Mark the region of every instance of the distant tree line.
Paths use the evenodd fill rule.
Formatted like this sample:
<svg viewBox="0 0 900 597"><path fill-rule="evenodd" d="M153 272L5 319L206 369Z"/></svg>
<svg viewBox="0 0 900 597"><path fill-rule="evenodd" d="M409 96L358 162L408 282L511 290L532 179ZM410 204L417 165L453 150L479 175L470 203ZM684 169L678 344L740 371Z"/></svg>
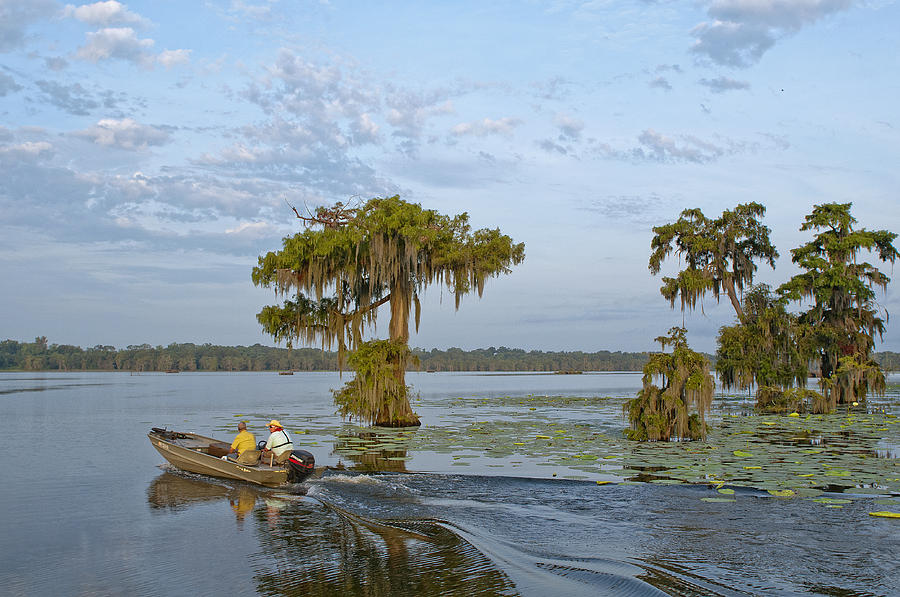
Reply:
<svg viewBox="0 0 900 597"><path fill-rule="evenodd" d="M650 356L646 352L636 353L603 351L588 353L579 351L569 352L556 352L528 351L500 346L466 351L459 348L450 348L444 351L436 349L425 351L421 349L413 349L412 354L419 358L421 370L426 371L597 371L640 371Z"/></svg>
<svg viewBox="0 0 900 597"><path fill-rule="evenodd" d="M290 350L259 345L233 347L208 344L174 343L165 346L153 346L149 344L130 345L120 350L108 345L98 345L88 348L69 345L48 344L46 337L37 337L33 343L21 343L11 339L0 342L0 370L49 370L70 371L93 370L154 371L253 371L296 370L300 371L333 370L337 368L336 354L310 348Z"/></svg>
<svg viewBox="0 0 900 597"><path fill-rule="evenodd" d="M310 348L288 349L255 344L251 346L222 346L209 344L173 343L166 346L130 345L120 350L108 345L98 345L88 348L69 345L48 344L47 337L38 337L32 343L7 340L0 342L0 370L47 370L70 371L94 370L153 371L177 370L182 371L338 371L337 353ZM416 348L411 351L419 360L421 371L547 371L639 371L648 363L649 353L599 351L591 353L578 351L568 352L528 351L500 346L467 351L457 348L424 350ZM900 371L900 353L887 351L873 354L875 359L885 371ZM713 355L703 354L714 363Z"/></svg>
<svg viewBox="0 0 900 597"><path fill-rule="evenodd" d="M284 349L256 344L250 346L221 346L209 344L173 343L166 346L130 345L123 349L107 345L98 345L88 348L69 345L51 344L42 335L33 342L0 341L0 370L61 371L104 370L141 371L270 371L285 370L308 371L338 371L338 353L309 348ZM438 350L411 349L422 371L638 371L647 363L648 353L636 353L601 351L592 353L528 351L504 347L491 347L467 351L457 348Z"/></svg>

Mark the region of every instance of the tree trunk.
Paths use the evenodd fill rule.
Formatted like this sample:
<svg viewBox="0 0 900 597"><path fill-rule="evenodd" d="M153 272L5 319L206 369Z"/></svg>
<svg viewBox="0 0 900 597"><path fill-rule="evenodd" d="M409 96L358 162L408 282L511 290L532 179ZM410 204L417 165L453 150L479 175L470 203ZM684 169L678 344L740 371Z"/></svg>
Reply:
<svg viewBox="0 0 900 597"><path fill-rule="evenodd" d="M409 338L409 316L411 299L409 286L403 284L398 284L391 288L390 300L391 316L389 327L389 336L391 341L407 345ZM407 396L391 420L385 409L378 413L375 424L379 426L398 427L419 426L420 422L417 416L413 411ZM405 359L399 359L393 363L394 371L394 377L398 384L405 387L405 371L407 363Z"/></svg>
<svg viewBox="0 0 900 597"><path fill-rule="evenodd" d="M741 304L737 296L733 278L730 274L726 274L723 278L723 285L737 315L738 321L743 322L744 314Z"/></svg>

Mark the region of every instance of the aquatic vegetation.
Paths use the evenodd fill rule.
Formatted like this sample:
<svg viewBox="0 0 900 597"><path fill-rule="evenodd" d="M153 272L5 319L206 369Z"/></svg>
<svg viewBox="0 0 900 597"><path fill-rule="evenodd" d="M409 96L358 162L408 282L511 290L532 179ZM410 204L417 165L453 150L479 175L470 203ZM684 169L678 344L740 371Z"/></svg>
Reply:
<svg viewBox="0 0 900 597"><path fill-rule="evenodd" d="M403 427L418 420L409 403L410 388L395 373L400 366L404 371L412 358L409 348L405 342L386 340L374 340L360 344L348 359L349 365L356 371L356 375L339 390L333 392L334 402L342 417L356 417L370 424L378 422L391 422Z"/></svg>
<svg viewBox="0 0 900 597"><path fill-rule="evenodd" d="M800 498L834 497L834 493L888 495L900 493L900 386L890 385L884 399L830 414L805 414L792 417L754 413L752 397L719 395L711 405L709 434L704 442L633 442L623 437L622 407L628 396L485 396L423 398L424 425L418 429L372 428L336 422L333 417L291 419L290 414L279 414L279 419L297 432L294 445L309 446L318 441L317 459L325 462L322 446L331 446L331 456L342 466L361 471L460 471L487 475L553 477L580 475L592 483L664 480L671 482L711 485L723 499L735 497L727 491L742 487L778 491L791 490ZM270 413L247 413L247 419L270 418ZM230 431L233 420L228 416L221 429ZM888 503L888 510L900 509L900 500ZM844 504L821 502L822 507Z"/></svg>
<svg viewBox="0 0 900 597"><path fill-rule="evenodd" d="M648 440L654 441L674 439L702 439L707 433L705 415L711 404L714 388L714 382L710 372L708 360L702 355L688 348L685 328L673 327L668 336L656 338L664 350L668 345L673 347L672 353L653 353L644 369L643 387L636 398L629 400L623 407L631 427L625 432L629 439L641 441ZM659 377L662 381L662 388L652 382Z"/></svg>

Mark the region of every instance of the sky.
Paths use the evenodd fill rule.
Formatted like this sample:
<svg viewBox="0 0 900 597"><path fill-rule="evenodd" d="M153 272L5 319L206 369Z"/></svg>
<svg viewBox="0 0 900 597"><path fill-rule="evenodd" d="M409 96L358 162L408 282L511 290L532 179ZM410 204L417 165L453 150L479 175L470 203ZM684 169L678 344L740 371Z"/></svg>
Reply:
<svg viewBox="0 0 900 597"><path fill-rule="evenodd" d="M474 228L497 228L525 245L526 261L487 284L483 297L467 296L456 311L452 295L437 285L424 291L421 324L409 344L425 349L511 347L531 350L646 351L672 326L686 325L692 348L713 352L719 327L735 323L731 304L708 297L690 314L673 309L659 293L661 277L678 271L674 257L656 277L647 270L653 227L673 222L685 208L699 208L711 219L743 202L760 202L780 256L775 269L761 264L756 280L776 287L797 273L789 252L813 237L798 228L817 203L850 202L859 227L900 232L900 5L894 0L720 0L372 2L269 0L62 3L51 0L0 1L0 338L87 346L185 342L231 345L272 344L254 318L262 306L280 301L270 289L253 287L250 276L259 256L281 247L281 239L301 229L288 204L302 209L391 194L451 216L466 211ZM875 349L900 351L900 326L891 318ZM899 280L877 295L885 314L900 312ZM371 335L385 335L389 312Z"/></svg>

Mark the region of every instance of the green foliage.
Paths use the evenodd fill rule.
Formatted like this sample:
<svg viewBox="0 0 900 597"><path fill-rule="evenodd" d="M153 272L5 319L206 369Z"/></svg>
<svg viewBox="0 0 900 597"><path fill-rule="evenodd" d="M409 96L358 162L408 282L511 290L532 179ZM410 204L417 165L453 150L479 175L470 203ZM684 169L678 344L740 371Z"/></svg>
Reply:
<svg viewBox="0 0 900 597"><path fill-rule="evenodd" d="M282 305L265 307L257 316L265 331L279 341L321 344L324 350L336 345L341 366L346 351L361 348L364 330L375 325L380 306L390 303L389 339L404 345L408 342L410 311L414 308L416 329L420 319L419 293L432 284L443 283L454 295L457 309L463 296L474 291L481 297L487 278L510 272L510 267L524 260L524 244L516 242L496 229L471 230L466 213L450 217L395 197L375 198L358 207L337 205L318 208L314 216L300 217L309 225L304 231L283 239L283 249L260 257L251 275L254 285L274 288L277 294L292 295ZM395 374L402 385L404 369L397 364Z"/></svg>
<svg viewBox="0 0 900 597"><path fill-rule="evenodd" d="M410 406L408 398L410 389L396 372L405 370L410 359L415 359L405 343L386 340L376 340L362 343L349 357L349 364L356 372L354 379L346 383L342 389L334 392L334 400L342 417L355 417L360 421L380 426L399 427L419 425L418 419Z"/></svg>
<svg viewBox="0 0 900 597"><path fill-rule="evenodd" d="M711 405L714 388L714 381L711 375L709 362L703 355L688 348L685 328L673 327L666 336L656 338L664 351L668 345L673 347L672 353L653 353L643 371L643 387L636 397L626 402L623 409L629 420L630 428L625 432L628 439L639 440L664 441L672 439L700 439L706 436L705 416ZM656 378L661 379L662 388L653 383Z"/></svg>
<svg viewBox="0 0 900 597"><path fill-rule="evenodd" d="M822 413L828 411L827 402L822 394L813 390L800 387L785 388L778 386L760 386L756 394L756 408L762 412L771 413L780 413L803 412Z"/></svg>
<svg viewBox="0 0 900 597"><path fill-rule="evenodd" d="M764 259L774 268L778 253L769 240L769 229L758 220L765 214L765 206L753 202L736 206L734 210L726 210L715 220L708 219L699 209L686 209L677 222L652 228L655 235L651 242L650 272L654 275L658 274L666 258L674 252L684 262L684 267L675 278L664 277L661 293L673 307L680 297L682 311L695 308L697 301L710 291L718 302L722 291L728 296L739 318L743 315L739 294L745 286L751 284L757 268L755 260Z"/></svg>
<svg viewBox="0 0 900 597"><path fill-rule="evenodd" d="M725 388L740 388L775 386L783 389L794 385L804 387L808 376L808 364L813 355L813 348L810 343L809 329L798 322L798 317L786 311L785 300L773 296L769 287L763 284L751 288L744 298L744 317L738 324L721 328L718 338L716 369Z"/></svg>
<svg viewBox="0 0 900 597"><path fill-rule="evenodd" d="M763 205L753 202L724 211L718 219L709 219L697 208L684 210L676 222L653 228L649 266L651 274L658 275L666 258L674 252L685 267L674 277L664 277L660 291L673 308L679 298L682 311L696 308L697 302L710 291L718 302L723 291L728 297L740 321L744 319L744 311L739 294L752 282L757 269L756 260L763 259L774 268L778 253L769 240L769 229L759 221L766 211ZM688 349L683 328L673 328L668 339L659 339L664 347L670 343L675 347L672 355L652 355L645 370L644 390L626 406L631 426L628 435L634 439L705 438L706 429L704 415L712 395L713 382L709 372L709 363L703 356ZM738 330L726 336L731 347L726 353L725 371L730 375L730 382L742 384L753 377L752 364L739 346L750 333L746 330ZM667 384L661 389L648 381L654 374L663 376ZM691 403L695 403L699 412L689 417L686 410Z"/></svg>
<svg viewBox="0 0 900 597"><path fill-rule="evenodd" d="M325 348L337 344L339 351L360 345L364 327L374 325L378 306L391 302L391 339L407 339L409 314L412 307L418 305L418 294L432 283L443 283L453 292L457 307L462 296L474 291L481 295L487 278L510 272L510 267L524 260L524 245L515 243L496 229L471 231L466 213L451 218L394 197L371 199L360 208L319 208L312 224L323 224L322 228L312 227L283 240L283 249L263 255L251 274L255 285L274 288L280 294L295 293L297 298L277 307L267 307L258 317L265 330L279 340L321 341ZM342 217L331 217L338 210Z"/></svg>
<svg viewBox="0 0 900 597"><path fill-rule="evenodd" d="M875 335L883 334L885 321L880 317L874 288L885 290L890 279L870 263L857 260L863 250L876 253L880 261L894 263L899 254L892 244L897 235L884 230L870 231L852 227L857 221L850 213L851 203L816 205L799 230L816 230L813 240L792 251L792 261L804 270L779 288L779 293L791 300L811 302L809 309L800 316L800 322L811 327L819 364L823 392L830 406L864 399L869 391L880 391L884 384L883 373L872 357Z"/></svg>
<svg viewBox="0 0 900 597"><path fill-rule="evenodd" d="M884 393L886 383L884 373L879 364L873 359L856 354L839 357L838 366L832 376L821 380L824 394L827 400L827 409L820 412L830 412L838 403L847 404L860 400L864 400L869 392L874 392L880 395Z"/></svg>

